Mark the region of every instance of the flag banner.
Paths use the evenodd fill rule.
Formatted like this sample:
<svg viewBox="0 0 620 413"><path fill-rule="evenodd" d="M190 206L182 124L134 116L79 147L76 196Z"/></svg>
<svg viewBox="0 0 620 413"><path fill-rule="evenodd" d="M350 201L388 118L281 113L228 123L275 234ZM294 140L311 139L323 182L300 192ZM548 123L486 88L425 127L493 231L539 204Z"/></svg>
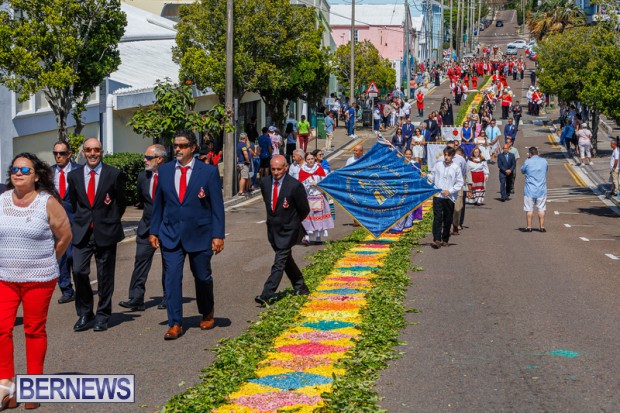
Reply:
<svg viewBox="0 0 620 413"><path fill-rule="evenodd" d="M450 141L461 140L460 133L460 128L456 126L442 126L441 128L441 132L442 140L445 141Z"/></svg>
<svg viewBox="0 0 620 413"><path fill-rule="evenodd" d="M434 167L435 163L443 161L443 151L447 145L445 144L436 144L430 143L426 145L427 153L427 162L429 172Z"/></svg>
<svg viewBox="0 0 620 413"><path fill-rule="evenodd" d="M332 172L318 184L319 188L329 195L375 237L379 236L416 208L428 198L440 191L421 177L418 169L411 165L404 162L389 145L376 142L373 147L361 158L357 162Z"/></svg>

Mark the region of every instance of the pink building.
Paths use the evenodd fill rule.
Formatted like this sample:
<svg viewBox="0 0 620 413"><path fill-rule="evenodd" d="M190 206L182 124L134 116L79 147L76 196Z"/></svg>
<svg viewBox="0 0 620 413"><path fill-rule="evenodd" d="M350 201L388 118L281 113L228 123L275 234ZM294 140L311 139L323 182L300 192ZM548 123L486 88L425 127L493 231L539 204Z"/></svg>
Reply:
<svg viewBox="0 0 620 413"><path fill-rule="evenodd" d="M401 85L403 81L402 77L404 66L403 62L408 46L409 56L413 56L415 49L414 44L415 34L421 22L412 21L411 14L404 4L358 4L355 9L355 42L370 41L378 50L381 56L391 61L393 67L396 71L397 85ZM332 4L330 11L330 26L332 30L332 37L337 46L347 44L351 37L351 4ZM407 39L404 34L405 26L409 28Z"/></svg>

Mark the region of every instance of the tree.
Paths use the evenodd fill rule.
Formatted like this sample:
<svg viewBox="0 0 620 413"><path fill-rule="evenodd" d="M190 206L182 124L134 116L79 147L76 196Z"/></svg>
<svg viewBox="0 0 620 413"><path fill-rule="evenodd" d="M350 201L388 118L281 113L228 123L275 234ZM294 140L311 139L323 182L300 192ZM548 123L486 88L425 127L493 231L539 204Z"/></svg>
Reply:
<svg viewBox="0 0 620 413"><path fill-rule="evenodd" d="M579 27L551 34L543 39L539 45L538 63L540 68L538 79L542 90L546 93L556 94L561 100L581 102L589 107L591 113L593 137L593 143L596 148L598 122L600 113L604 113L611 117L618 118L620 114L620 96L616 93L620 84L620 40L617 33L605 24L600 25Z"/></svg>
<svg viewBox="0 0 620 413"><path fill-rule="evenodd" d="M76 124L73 134L79 135L83 127L81 115L85 109L89 97L103 80L120 65L120 57L117 45L124 33L126 18L120 7L120 0L7 0L9 10L0 12L0 83L19 94L24 101L41 90L55 116L59 139L67 140L67 119L70 114L74 117Z"/></svg>
<svg viewBox="0 0 620 413"><path fill-rule="evenodd" d="M240 100L248 90L259 93L265 102L275 122L284 120L282 114L285 101L301 98L316 100L316 89L322 95L328 84L328 72L325 53L320 47L320 30L315 29L315 17L312 9L291 5L288 0L235 0L234 5L234 18L236 23L234 29L234 95ZM174 50L174 59L181 64L180 79L191 79L199 89L211 88L223 103L225 88L225 37L226 17L225 2L214 0L204 0L182 7L178 26L177 46Z"/></svg>
<svg viewBox="0 0 620 413"><path fill-rule="evenodd" d="M532 15L528 25L530 31L538 40L542 40L546 36L551 33L557 32L562 33L565 29L585 25L585 13L577 6L573 0L545 0L538 10Z"/></svg>
<svg viewBox="0 0 620 413"><path fill-rule="evenodd" d="M396 79L396 73L389 60L381 57L377 48L370 41L366 40L355 44L355 89L366 88L374 80L378 87L384 89L391 89L395 87ZM332 70L341 84L346 88L350 88L350 42L346 44L339 46L332 58Z"/></svg>
<svg viewBox="0 0 620 413"><path fill-rule="evenodd" d="M216 105L204 114L194 111L195 103L191 82L180 84L174 84L167 78L165 82L159 81L154 89L156 100L152 106L139 108L134 114L128 124L137 133L159 141L163 144L168 145L172 143L174 133L182 129L208 133L213 137L218 137L224 131L230 131L231 125L227 122L230 116L222 105Z"/></svg>

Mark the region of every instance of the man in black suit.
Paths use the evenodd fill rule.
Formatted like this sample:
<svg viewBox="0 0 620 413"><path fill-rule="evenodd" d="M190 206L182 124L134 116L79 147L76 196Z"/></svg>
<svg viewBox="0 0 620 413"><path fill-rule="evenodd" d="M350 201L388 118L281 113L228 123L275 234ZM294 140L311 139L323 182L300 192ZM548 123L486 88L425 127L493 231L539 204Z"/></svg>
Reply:
<svg viewBox="0 0 620 413"><path fill-rule="evenodd" d="M271 175L262 179L260 186L267 213L267 219L268 239L275 252L275 258L270 275L265 283L262 294L254 298L257 303L263 305L269 303L277 289L285 271L290 280L297 295L308 295L309 291L306 285L302 274L292 256L292 247L300 241L305 234L302 223L310 211L305 189L301 183L293 178L287 173L288 167L285 157L281 155L277 155L272 158L270 163Z"/></svg>
<svg viewBox="0 0 620 413"><path fill-rule="evenodd" d="M436 113L432 112L424 122L426 125L426 127L429 132L430 136L430 141L438 141L437 137L441 134L440 129L436 120Z"/></svg>
<svg viewBox="0 0 620 413"><path fill-rule="evenodd" d="M52 168L54 175L54 182L56 189L60 196L64 208L71 224L73 224L73 212L68 189L68 173L74 170L82 167L71 160L72 152L68 142L64 141L57 141L53 147L53 153L56 164ZM75 299L75 294L72 283L71 273L73 262L72 251L72 245L70 244L65 253L58 261L60 273L58 280L58 285L63 295L58 299L58 303L62 304L70 302Z"/></svg>
<svg viewBox="0 0 620 413"><path fill-rule="evenodd" d="M112 307L112 298L114 287L115 266L117 245L124 237L121 218L125 211L127 202L124 183L118 169L102 163L103 153L101 143L93 137L84 141L82 154L86 159L85 166L68 174L69 194L74 214L74 221L72 226L73 262L73 273L76 292L76 310L79 318L74 327L74 331L82 331L88 329L91 321L95 320L94 331L103 331L107 330ZM94 301L92 288L90 282L90 260L94 254L96 260L99 301L96 314L93 314Z"/></svg>
<svg viewBox="0 0 620 413"><path fill-rule="evenodd" d="M504 202L511 199L509 197L512 187L512 175L514 174L516 167L516 160L514 155L509 152L511 146L505 143L503 146L503 153L498 156L497 163L500 174L499 173L501 197L500 201Z"/></svg>
<svg viewBox="0 0 620 413"><path fill-rule="evenodd" d="M159 181L158 168L166 161L166 148L158 144L149 146L146 150L144 158L145 168L138 176L138 187L140 195L140 201L143 206L143 214L137 229L135 262L129 288L129 300L119 302L119 306L135 311L145 311L144 300L145 286L155 250L149 242L149 232L154 200ZM165 268L162 255L162 286L165 291ZM164 297L158 306L158 309L166 309L165 292Z"/></svg>

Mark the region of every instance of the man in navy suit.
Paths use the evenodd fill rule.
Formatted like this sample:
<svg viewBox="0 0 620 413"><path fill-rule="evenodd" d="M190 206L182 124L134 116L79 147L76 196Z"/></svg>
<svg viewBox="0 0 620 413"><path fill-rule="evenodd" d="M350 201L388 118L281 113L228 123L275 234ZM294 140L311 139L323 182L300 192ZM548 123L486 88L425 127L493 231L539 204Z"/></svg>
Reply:
<svg viewBox="0 0 620 413"><path fill-rule="evenodd" d="M153 209L153 202L158 186L158 169L165 162L167 154L164 145L157 144L149 146L146 150L144 158L145 168L138 176L138 187L140 199L140 203L143 207L143 213L137 229L136 240L136 249L134 267L129 288L129 300L119 302L119 305L132 311L145 311L144 299L146 283L156 249L151 246L149 238L150 223ZM165 268L162 255L162 291L165 291ZM166 304L165 296L156 308L165 310Z"/></svg>
<svg viewBox="0 0 620 413"><path fill-rule="evenodd" d="M52 168L54 175L54 182L56 189L60 196L64 208L71 224L73 224L73 212L68 189L68 172L82 167L71 160L72 152L68 142L64 141L57 141L53 147L53 153L56 164ZM58 285L63 295L58 299L58 303L62 304L74 301L75 297L75 293L72 285L71 274L73 263L73 246L70 244L65 253L58 261L60 273L58 280Z"/></svg>
<svg viewBox="0 0 620 413"><path fill-rule="evenodd" d="M5 190L6 189L5 184L0 183L0 194L2 194Z"/></svg>
<svg viewBox="0 0 620 413"><path fill-rule="evenodd" d="M154 201L149 240L153 248L161 247L166 271L165 290L169 329L164 336L164 340L175 340L183 335L182 318L182 282L185 257L189 255L190 266L194 277L198 309L202 316L200 327L204 331L214 327L214 317L213 279L211 272L211 257L224 249L224 208L220 177L217 168L199 161L193 157L197 147L196 135L191 131L180 131L175 134L173 146L176 160L159 167L159 184Z"/></svg>
<svg viewBox="0 0 620 413"><path fill-rule="evenodd" d="M406 146L405 145L405 149L411 149L411 143L415 128L411 123L411 119L407 119L406 123L402 126L402 133L404 137Z"/></svg>
<svg viewBox="0 0 620 413"><path fill-rule="evenodd" d="M511 146L505 143L503 146L503 153L499 154L497 159L497 163L500 174L499 173L501 197L500 201L503 202L510 200L509 196L511 192L512 181L512 175L514 174L516 167L516 160L514 155L509 152Z"/></svg>
<svg viewBox="0 0 620 413"><path fill-rule="evenodd" d="M513 143L516 139L517 129L516 125L514 125L513 120L513 118L509 118L507 123L504 128L504 138L506 142L506 139L511 138Z"/></svg>

